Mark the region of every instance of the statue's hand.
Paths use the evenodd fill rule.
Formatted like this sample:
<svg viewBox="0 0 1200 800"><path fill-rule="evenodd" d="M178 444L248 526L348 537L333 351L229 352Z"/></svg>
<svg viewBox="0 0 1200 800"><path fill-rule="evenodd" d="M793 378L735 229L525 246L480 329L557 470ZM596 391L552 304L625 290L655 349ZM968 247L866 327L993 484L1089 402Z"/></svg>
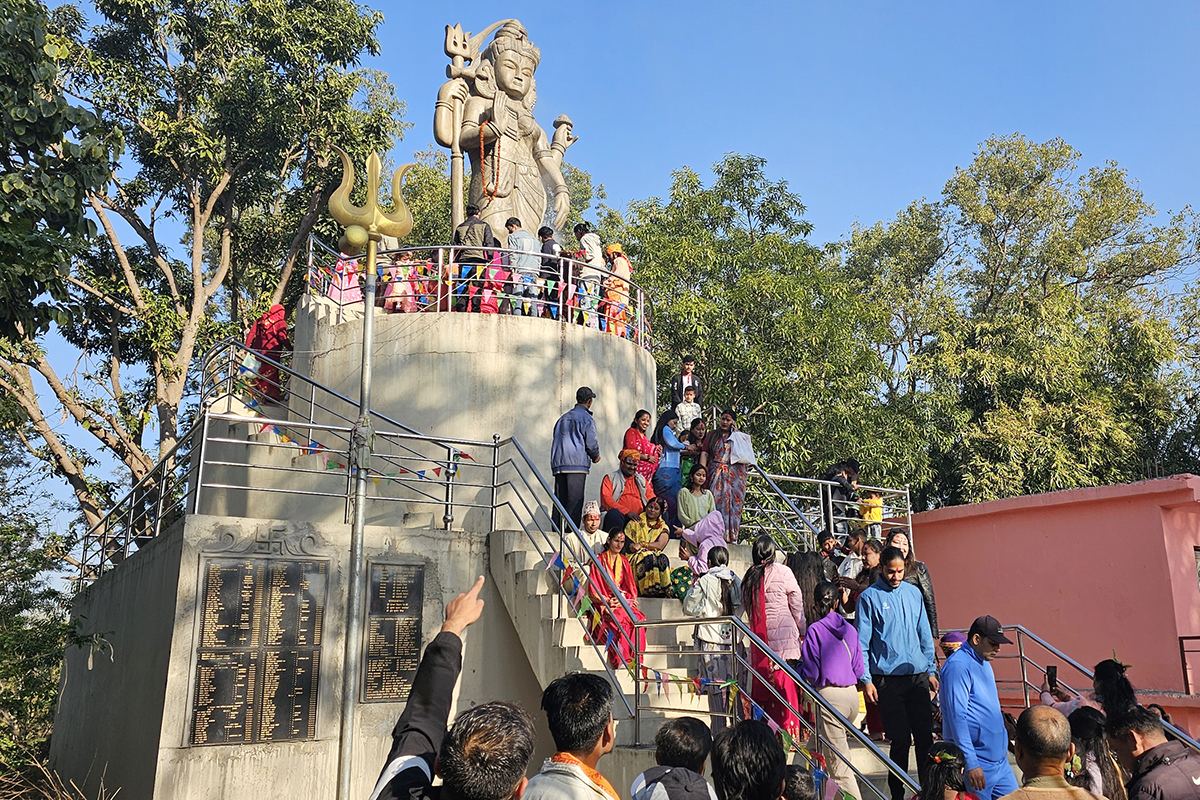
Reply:
<svg viewBox="0 0 1200 800"><path fill-rule="evenodd" d="M471 93L466 82L460 78L448 81L440 88L438 98L439 102L449 102L456 101L459 103L465 103Z"/></svg>
<svg viewBox="0 0 1200 800"><path fill-rule="evenodd" d="M570 195L564 186L556 192L553 199L553 206L555 213L555 228L561 231L566 223L570 212Z"/></svg>
<svg viewBox="0 0 1200 800"><path fill-rule="evenodd" d="M552 141L552 146L561 151L565 152L566 149L577 141L580 137L572 135L573 124L566 114L559 116L554 122L555 132Z"/></svg>

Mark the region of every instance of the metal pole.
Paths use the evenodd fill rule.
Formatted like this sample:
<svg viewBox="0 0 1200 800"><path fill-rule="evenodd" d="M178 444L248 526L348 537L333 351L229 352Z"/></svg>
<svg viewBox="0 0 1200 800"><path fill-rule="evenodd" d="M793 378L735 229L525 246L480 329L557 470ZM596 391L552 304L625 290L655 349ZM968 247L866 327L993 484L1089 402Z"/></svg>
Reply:
<svg viewBox="0 0 1200 800"><path fill-rule="evenodd" d="M203 482L203 472L206 453L207 438L209 419L207 408L203 416L203 423L200 430L201 437L197 465L191 513L198 516L201 512L200 502Z"/></svg>
<svg viewBox="0 0 1200 800"><path fill-rule="evenodd" d="M453 511L453 477L456 470L456 466L453 460L453 448L447 446L447 458L445 470L445 508L443 518L444 530L449 531L451 530L454 518Z"/></svg>
<svg viewBox="0 0 1200 800"><path fill-rule="evenodd" d="M351 468L354 472L354 513L351 531L350 564L347 594L346 633L343 666L342 709L338 761L338 782L337 797L341 800L349 800L351 794L353 746L359 675L363 595L362 584L366 491L373 435L370 416L375 291L376 287L376 250L379 234L371 232L367 247L367 271L364 292L364 305L359 416L352 433Z"/></svg>
<svg viewBox="0 0 1200 800"><path fill-rule="evenodd" d="M1024 653L1023 638L1022 632L1019 628L1017 632L1018 640L1018 654L1021 667L1022 688L1024 705L1027 709L1030 705L1029 690L1029 685L1027 675L1027 665L1026 658Z"/></svg>
<svg viewBox="0 0 1200 800"><path fill-rule="evenodd" d="M633 681L634 695L634 742L635 746L641 744L640 727L640 688L639 681L642 675L642 654L641 649L637 647L638 637L638 631L635 626L634 633L634 656L635 656Z"/></svg>
<svg viewBox="0 0 1200 800"><path fill-rule="evenodd" d="M490 531L495 532L497 523L498 481L499 448L500 434L493 434L492 482L491 499L491 520Z"/></svg>

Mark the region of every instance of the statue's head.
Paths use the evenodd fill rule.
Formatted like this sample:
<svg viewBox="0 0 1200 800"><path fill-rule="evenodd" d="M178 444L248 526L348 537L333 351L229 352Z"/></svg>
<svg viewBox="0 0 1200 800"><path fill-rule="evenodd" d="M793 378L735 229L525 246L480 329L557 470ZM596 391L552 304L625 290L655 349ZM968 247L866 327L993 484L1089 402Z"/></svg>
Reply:
<svg viewBox="0 0 1200 800"><path fill-rule="evenodd" d="M540 61L540 50L528 40L527 33L518 21L507 22L497 33L495 37L482 54L476 76L477 87L484 95L493 96L497 89L515 100L524 102L527 107L531 107L535 89L534 74Z"/></svg>

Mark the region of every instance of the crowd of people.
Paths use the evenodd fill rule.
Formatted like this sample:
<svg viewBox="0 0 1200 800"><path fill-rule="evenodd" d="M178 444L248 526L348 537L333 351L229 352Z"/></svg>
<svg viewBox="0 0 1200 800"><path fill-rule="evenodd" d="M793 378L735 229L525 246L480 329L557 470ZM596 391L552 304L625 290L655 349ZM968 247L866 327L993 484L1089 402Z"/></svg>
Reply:
<svg viewBox="0 0 1200 800"><path fill-rule="evenodd" d="M802 673L831 703L860 681L891 715L901 716L918 751L920 790L911 800L1183 800L1200 796L1200 757L1167 737L1160 714L1139 704L1122 665L1114 659L1097 665L1092 693L1066 709L1047 686L1042 703L1028 708L1015 720L1002 715L990 663L1008 640L1000 623L989 615L978 618L961 641L947 642L948 657L941 668L942 741L933 741L933 691L939 688L931 634L918 590L904 581L905 558L895 547L887 547L881 557L884 577L861 595L856 626L832 617L840 588L823 579L815 596L817 609L828 612L810 626L799 657ZM601 770L601 760L615 748L614 688L604 676L574 672L553 680L542 693L541 707L556 750L532 779L525 776L537 742L533 718L522 706L502 701L485 702L461 712L449 727L454 688L462 666L463 631L481 617L483 576L446 606L446 621L420 660L405 710L394 727L391 748L369 800L620 800L621 795ZM739 719L714 731L699 718L681 717L667 720L655 735L655 765L635 777L626 795L633 800L809 800L856 796L855 783L832 762L824 770L820 761L788 765L788 754L773 726L758 719ZM790 620L776 620L787 637L803 616L790 571L764 559L760 571L742 583L742 592L781 596L790 609ZM707 587L698 607L729 612L733 579L715 569L696 585ZM890 780L892 800L904 800L905 786L894 775ZM1010 749L1022 777L1019 785L1007 759Z"/></svg>
<svg viewBox="0 0 1200 800"><path fill-rule="evenodd" d="M503 242L480 216L476 205L466 206L467 219L455 228L452 249L446 264L415 258L415 252L394 253L381 262L375 304L388 312L453 311L526 316L559 319L561 314L570 322L635 340L646 327L644 318L639 325L637 304L631 301L632 266L620 243L604 244L586 221L574 226L576 249L563 248L554 229L543 225L534 234L516 217L508 218ZM359 259L342 254L328 275L330 297L342 303L362 302Z"/></svg>

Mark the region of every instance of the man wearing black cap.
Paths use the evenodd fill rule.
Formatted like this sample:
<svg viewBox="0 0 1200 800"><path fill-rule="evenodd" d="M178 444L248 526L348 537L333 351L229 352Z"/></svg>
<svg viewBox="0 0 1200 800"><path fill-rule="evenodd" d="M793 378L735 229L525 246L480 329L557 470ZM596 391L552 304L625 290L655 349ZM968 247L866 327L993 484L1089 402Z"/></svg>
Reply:
<svg viewBox="0 0 1200 800"><path fill-rule="evenodd" d="M974 621L968 633L966 646L961 647L946 659L941 671L940 704L943 720L943 739L959 746L965 755L967 786L984 800L994 800L1016 790L1018 785L1007 760L1008 738L1002 714L991 660L997 655L1002 644L1011 644L998 621L993 616L981 616Z"/></svg>
<svg viewBox="0 0 1200 800"><path fill-rule="evenodd" d="M576 391L576 405L556 422L553 433L551 459L551 468L555 482L554 493L571 519L579 526L581 522L587 477L592 463L597 463L600 459L596 424L592 416L591 407L596 394L586 385ZM560 524L560 515L556 507L553 513L553 523L557 528Z"/></svg>

